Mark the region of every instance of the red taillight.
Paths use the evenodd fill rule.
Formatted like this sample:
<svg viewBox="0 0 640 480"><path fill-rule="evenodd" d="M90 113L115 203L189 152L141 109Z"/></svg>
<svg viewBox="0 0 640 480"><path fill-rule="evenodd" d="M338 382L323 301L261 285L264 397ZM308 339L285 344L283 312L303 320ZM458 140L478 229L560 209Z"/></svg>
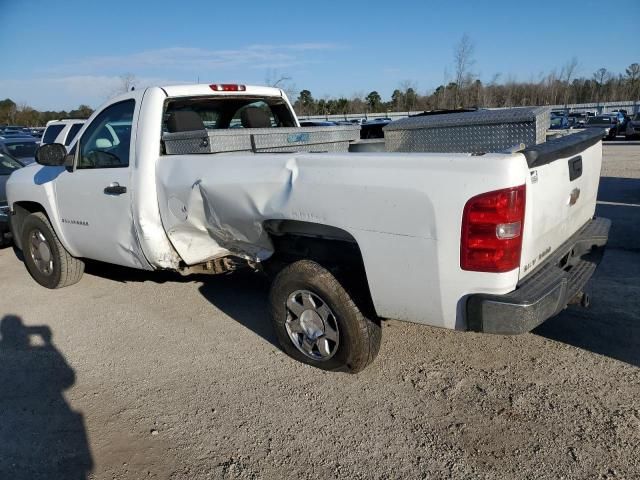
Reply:
<svg viewBox="0 0 640 480"><path fill-rule="evenodd" d="M245 85L233 84L212 84L211 83L210 88L215 91L246 91L246 87Z"/></svg>
<svg viewBox="0 0 640 480"><path fill-rule="evenodd" d="M461 268L465 270L487 272L506 272L517 268L520 263L522 240L522 230L524 221L526 192L525 185L486 193L472 198L465 205L463 214L460 259Z"/></svg>

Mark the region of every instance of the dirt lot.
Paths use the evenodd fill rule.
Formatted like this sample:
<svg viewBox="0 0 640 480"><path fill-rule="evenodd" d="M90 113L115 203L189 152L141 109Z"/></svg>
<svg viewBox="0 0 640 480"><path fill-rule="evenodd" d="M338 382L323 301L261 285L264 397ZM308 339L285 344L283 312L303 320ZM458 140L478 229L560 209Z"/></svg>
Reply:
<svg viewBox="0 0 640 480"><path fill-rule="evenodd" d="M200 479L211 478L485 478L490 479L559 478L640 479L640 142L607 143L598 214L614 219L609 248L592 284L593 306L590 310L569 309L528 335L505 337L456 332L396 322L385 322L381 352L375 363L360 375L330 374L296 363L278 350L266 312L266 285L255 276L187 280L174 276L142 273L92 264L80 284L60 291L47 291L33 282L11 248L0 252L0 478Z"/></svg>

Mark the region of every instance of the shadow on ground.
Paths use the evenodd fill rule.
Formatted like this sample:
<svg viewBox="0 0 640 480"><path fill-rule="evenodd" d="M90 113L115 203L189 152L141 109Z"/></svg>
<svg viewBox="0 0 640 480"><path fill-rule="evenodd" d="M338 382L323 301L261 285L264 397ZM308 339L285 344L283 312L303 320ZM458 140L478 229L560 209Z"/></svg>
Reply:
<svg viewBox="0 0 640 480"><path fill-rule="evenodd" d="M233 275L210 277L203 283L199 290L202 295L220 310L273 345L279 348L277 338L270 319L268 296L269 287L268 280L264 276L249 272L238 272Z"/></svg>
<svg viewBox="0 0 640 480"><path fill-rule="evenodd" d="M75 373L52 342L52 331L46 326L29 327L24 325L20 317L7 315L0 322L0 478L16 480L55 479L87 479L93 463L82 415L71 410L62 393L75 383Z"/></svg>
<svg viewBox="0 0 640 480"><path fill-rule="evenodd" d="M596 215L612 219L613 222L605 255L595 275L588 286L593 299L592 308L588 310L571 307L556 317L549 320L535 330L536 334L635 365L640 367L640 179L601 177L598 197L599 203L596 210Z"/></svg>
<svg viewBox="0 0 640 480"><path fill-rule="evenodd" d="M269 317L268 294L269 285L266 276L247 270L241 270L231 274L215 275L197 275L183 276L175 272L163 271L158 272L137 270L98 262L88 262L86 266L86 273L119 282L153 282L157 283L174 282L202 282L199 291L208 301L228 316L244 326L275 346L279 346Z"/></svg>

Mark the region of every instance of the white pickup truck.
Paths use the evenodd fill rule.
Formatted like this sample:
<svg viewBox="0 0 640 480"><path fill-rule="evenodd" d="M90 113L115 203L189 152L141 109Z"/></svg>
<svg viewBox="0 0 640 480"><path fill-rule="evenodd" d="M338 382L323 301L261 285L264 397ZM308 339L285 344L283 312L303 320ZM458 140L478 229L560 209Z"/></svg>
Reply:
<svg viewBox="0 0 640 480"><path fill-rule="evenodd" d="M80 281L86 258L144 270L170 270L185 273L223 273L244 267L275 274L270 295L272 320L282 348L294 358L323 369L356 372L369 365L379 350L382 319L396 319L453 329L505 334L526 333L573 302L587 302L582 290L596 268L608 236L610 221L594 217L601 164L601 132L587 130L512 153L340 153L278 152L167 153L165 135L194 131L232 133L246 127L256 133L300 126L285 94L280 89L227 84L155 87L123 94L98 109L83 127L69 153L61 144L44 145L37 151L37 164L14 172L7 185L12 231L31 277L46 288L60 288Z"/></svg>

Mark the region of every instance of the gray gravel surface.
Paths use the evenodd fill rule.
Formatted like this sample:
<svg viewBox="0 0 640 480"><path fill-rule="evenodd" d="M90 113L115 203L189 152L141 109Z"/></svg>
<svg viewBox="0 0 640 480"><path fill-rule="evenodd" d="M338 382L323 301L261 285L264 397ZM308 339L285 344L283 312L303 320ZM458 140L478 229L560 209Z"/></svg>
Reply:
<svg viewBox="0 0 640 480"><path fill-rule="evenodd" d="M639 479L640 473L640 146L637 141L606 143L598 214L614 219L610 248L590 286L594 304L590 310L569 309L529 334L510 337L457 332L397 322L385 322L380 355L373 365L357 376L326 373L292 361L276 347L266 310L267 286L253 275L188 279L91 264L80 284L57 291L47 291L34 283L11 248L0 252L0 478L200 479L305 478L454 478L519 479L558 478Z"/></svg>

